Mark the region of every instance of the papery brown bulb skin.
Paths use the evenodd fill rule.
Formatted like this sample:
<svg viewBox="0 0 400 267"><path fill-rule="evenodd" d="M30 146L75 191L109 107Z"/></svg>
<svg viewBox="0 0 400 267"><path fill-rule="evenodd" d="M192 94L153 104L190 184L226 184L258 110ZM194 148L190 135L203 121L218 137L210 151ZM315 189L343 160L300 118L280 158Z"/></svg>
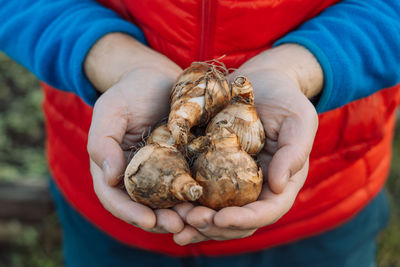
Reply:
<svg viewBox="0 0 400 267"><path fill-rule="evenodd" d="M254 105L244 103L234 98L231 103L215 116L207 126L206 133L211 133L214 131L220 126L226 127L232 129L234 133L238 136L242 149L251 155L257 155L265 145L265 134L263 126L259 118Z"/></svg>
<svg viewBox="0 0 400 267"><path fill-rule="evenodd" d="M224 75L214 65L206 63L196 62L188 68L184 70L184 75L179 76L172 90L170 99L171 103L171 109L168 121L168 127L177 143L185 145L188 143L188 134L191 128L197 125L201 126L207 124L211 118L221 110L229 103L231 96L229 85Z"/></svg>
<svg viewBox="0 0 400 267"><path fill-rule="evenodd" d="M199 62L193 62L188 68L184 69L182 73L179 75L172 88L170 99L171 103L175 102L182 95L186 94L188 90L194 86L186 86L190 84L192 84L193 85L199 81L206 74L209 69L209 65L207 63Z"/></svg>
<svg viewBox="0 0 400 267"><path fill-rule="evenodd" d="M161 142L161 144L153 143L145 146L137 152L127 167L125 173L124 181L125 187L128 193L133 200L153 208L168 208L184 201L194 201L198 199L202 193L202 189L194 179L190 175L190 168L180 152L174 147Z"/></svg>
<svg viewBox="0 0 400 267"><path fill-rule="evenodd" d="M218 136L213 135L211 138L213 144L207 152L200 155L194 164L195 179L203 188L203 193L199 200L201 204L211 208L217 210L230 206L242 206L252 202L256 201L261 191L263 179L261 168L259 168L253 158L241 149L236 135L224 133Z"/></svg>
<svg viewBox="0 0 400 267"><path fill-rule="evenodd" d="M186 148L186 150L188 154L189 157L192 157L205 152L207 151L209 146L210 146L211 141L209 137L207 136L199 136L199 137L194 139L190 142L188 144Z"/></svg>
<svg viewBox="0 0 400 267"><path fill-rule="evenodd" d="M162 143L167 144L171 146L177 147L180 152L182 153L186 153L186 148L183 146L177 144L169 129L168 128L167 124L162 124L153 130L151 134L146 141L147 141L147 144L151 144L156 143L160 144ZM195 135L189 131L188 136L188 142L191 142L194 138L195 140Z"/></svg>
<svg viewBox="0 0 400 267"><path fill-rule="evenodd" d="M254 91L252 86L250 82L246 77L242 76L239 76L235 78L235 79L232 83L232 98L237 97L239 97L246 101L249 104L253 105L254 103Z"/></svg>
<svg viewBox="0 0 400 267"><path fill-rule="evenodd" d="M163 143L173 146L175 146L176 143L175 140L172 135L167 126L167 124L162 124L164 125L159 126L153 130L151 134L146 141L147 141L147 144L158 143L158 144Z"/></svg>

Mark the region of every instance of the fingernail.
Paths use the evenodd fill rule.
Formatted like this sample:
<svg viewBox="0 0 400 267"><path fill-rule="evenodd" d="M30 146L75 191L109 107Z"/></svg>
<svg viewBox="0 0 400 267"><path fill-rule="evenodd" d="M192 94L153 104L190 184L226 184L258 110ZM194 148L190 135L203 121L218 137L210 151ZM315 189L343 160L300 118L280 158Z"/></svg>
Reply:
<svg viewBox="0 0 400 267"><path fill-rule="evenodd" d="M203 231L207 230L209 226L210 225L206 222L203 222L199 224L198 227L196 227L198 230Z"/></svg>
<svg viewBox="0 0 400 267"><path fill-rule="evenodd" d="M203 240L202 239L202 238L198 236L194 236L196 237L193 237L191 241L188 243L197 243Z"/></svg>
<svg viewBox="0 0 400 267"><path fill-rule="evenodd" d="M107 160L104 160L102 164L102 167L103 171L109 171L110 169L110 168L109 164Z"/></svg>
<svg viewBox="0 0 400 267"><path fill-rule="evenodd" d="M110 174L111 171L109 163L105 160L104 160L102 164L102 169L104 173L104 177L107 181Z"/></svg>

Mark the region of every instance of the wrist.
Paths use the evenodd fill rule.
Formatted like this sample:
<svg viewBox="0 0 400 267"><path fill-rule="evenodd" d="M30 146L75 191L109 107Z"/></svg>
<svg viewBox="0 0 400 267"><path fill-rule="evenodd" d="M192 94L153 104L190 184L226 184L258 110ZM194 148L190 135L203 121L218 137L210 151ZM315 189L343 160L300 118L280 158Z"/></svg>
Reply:
<svg viewBox="0 0 400 267"><path fill-rule="evenodd" d="M277 72L281 73L293 81L305 96L310 99L318 96L322 91L324 80L322 68L312 53L302 46L295 44L285 44L266 50L247 62L243 66L249 71L259 69L263 69L269 72Z"/></svg>
<svg viewBox="0 0 400 267"><path fill-rule="evenodd" d="M304 47L296 44L284 44L282 48L287 51L282 51L283 57L286 56L286 61L283 61L284 65L284 69L287 69L289 74L299 83L300 90L305 94L307 98L311 99L319 96L322 90L324 82L324 78L323 71L321 66L313 54L308 50Z"/></svg>
<svg viewBox="0 0 400 267"><path fill-rule="evenodd" d="M84 63L84 71L87 77L92 84L99 92L104 92L122 79L127 73L136 69L155 69L161 72L171 72L171 76L175 72L180 70L178 66L164 56L137 41L130 36L122 33L111 33L104 36L95 43L89 52Z"/></svg>

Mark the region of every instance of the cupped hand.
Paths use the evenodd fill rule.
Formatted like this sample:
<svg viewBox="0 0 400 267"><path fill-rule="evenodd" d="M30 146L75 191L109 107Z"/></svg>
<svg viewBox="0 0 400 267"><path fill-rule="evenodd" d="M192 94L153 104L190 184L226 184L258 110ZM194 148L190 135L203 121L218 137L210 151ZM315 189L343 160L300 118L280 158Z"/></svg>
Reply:
<svg viewBox="0 0 400 267"><path fill-rule="evenodd" d="M243 238L251 235L259 228L274 223L287 213L292 206L307 177L310 153L318 125L318 118L315 108L306 96L315 96L322 88L322 72L317 62L304 48L289 46L289 52L295 54L306 53L306 57L298 60L305 60L301 66L306 70L308 65L311 72L315 70L315 74L296 72L295 66L289 70L286 65L281 66L279 60L275 65L273 60L278 60L283 58L268 52L255 57L243 65L231 75L232 79L239 75L244 75L250 80L254 88L256 108L264 127L266 135L266 141L264 149L259 156L259 160L262 165L265 183L257 201L240 207L229 207L216 211L203 206L178 205L175 209L182 216L188 225L180 232L174 235L175 242L181 245L212 239L217 240L225 240ZM309 79L319 72L319 79ZM296 56L290 57L285 58L296 61ZM311 59L311 63L306 61ZM306 81L300 79L304 77Z"/></svg>
<svg viewBox="0 0 400 267"><path fill-rule="evenodd" d="M108 43L95 46L98 51L92 51L89 55L86 72L90 80L101 91L105 91L95 103L91 125L88 138L88 150L90 158L90 165L94 188L99 199L105 208L115 216L126 222L151 232L167 232L176 233L182 230L184 226L182 219L174 210L168 209L153 210L141 204L132 201L128 195L120 186L128 160L132 155L132 151L138 148L152 126L168 115L169 105L169 93L176 78L182 70L170 60L132 40L127 36L117 34L105 39ZM136 56L128 66L130 56ZM118 58L127 60L119 62ZM107 89L108 84L113 85ZM105 54L106 58L102 58Z"/></svg>

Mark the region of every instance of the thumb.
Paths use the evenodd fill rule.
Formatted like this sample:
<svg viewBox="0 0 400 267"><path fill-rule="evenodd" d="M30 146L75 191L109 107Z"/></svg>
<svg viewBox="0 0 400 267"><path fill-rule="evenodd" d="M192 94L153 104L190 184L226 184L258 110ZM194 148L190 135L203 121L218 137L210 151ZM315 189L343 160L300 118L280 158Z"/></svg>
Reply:
<svg viewBox="0 0 400 267"><path fill-rule="evenodd" d="M94 107L91 126L89 132L87 149L90 157L103 171L105 180L109 185L114 186L118 184L121 181L126 164L124 154L120 145L125 134L127 126L127 122L126 118L123 114L123 107L116 105L117 101L107 92L99 98Z"/></svg>
<svg viewBox="0 0 400 267"><path fill-rule="evenodd" d="M280 129L278 140L278 151L274 154L268 167L268 182L271 189L274 193L281 193L285 188L290 178L303 168L307 161L312 147L317 127L317 123L312 118L306 122L292 118L287 118L283 123Z"/></svg>

